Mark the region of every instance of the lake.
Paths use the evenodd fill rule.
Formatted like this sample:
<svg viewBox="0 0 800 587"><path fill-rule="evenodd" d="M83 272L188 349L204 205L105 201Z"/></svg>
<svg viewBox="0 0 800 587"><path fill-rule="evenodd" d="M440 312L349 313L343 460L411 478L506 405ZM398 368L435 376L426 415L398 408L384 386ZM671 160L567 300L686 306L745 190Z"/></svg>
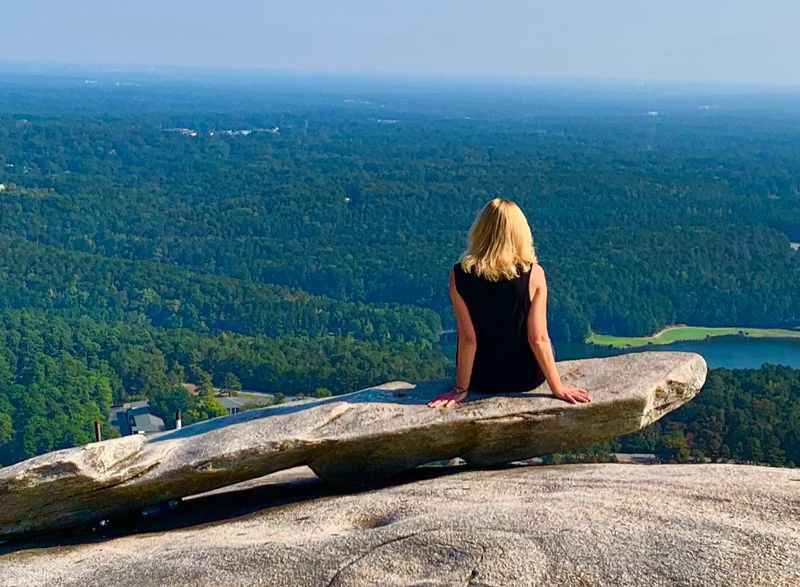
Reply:
<svg viewBox="0 0 800 587"><path fill-rule="evenodd" d="M577 343L552 342L557 361L565 360L618 355L632 352L668 350L697 352L705 358L710 368L758 368L766 362L800 368L800 339L762 338L751 338L740 336L720 336L701 341L686 341L663 345L649 345L624 349ZM455 352L455 344L443 344L443 351L454 360Z"/></svg>
<svg viewBox="0 0 800 587"><path fill-rule="evenodd" d="M629 352L657 350L691 351L701 354L706 360L710 368L724 367L729 368L758 368L765 362L800 368L800 339L766 338L751 338L740 336L720 336L701 341L686 341L663 345L649 345L624 349L616 349L579 343L553 343L557 360L562 360L617 355Z"/></svg>

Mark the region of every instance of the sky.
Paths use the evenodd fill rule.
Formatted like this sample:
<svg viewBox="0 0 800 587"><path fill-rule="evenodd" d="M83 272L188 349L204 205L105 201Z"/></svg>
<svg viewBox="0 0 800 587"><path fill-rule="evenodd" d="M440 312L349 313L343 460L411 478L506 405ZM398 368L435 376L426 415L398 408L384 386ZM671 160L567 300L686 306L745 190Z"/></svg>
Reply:
<svg viewBox="0 0 800 587"><path fill-rule="evenodd" d="M77 0L26 0L4 2L0 43L0 62L19 62L255 69L284 72L482 76L525 78L552 77L800 85L800 67L795 56L800 55L800 3L795 0L673 0L658 3L645 0L283 0Z"/></svg>

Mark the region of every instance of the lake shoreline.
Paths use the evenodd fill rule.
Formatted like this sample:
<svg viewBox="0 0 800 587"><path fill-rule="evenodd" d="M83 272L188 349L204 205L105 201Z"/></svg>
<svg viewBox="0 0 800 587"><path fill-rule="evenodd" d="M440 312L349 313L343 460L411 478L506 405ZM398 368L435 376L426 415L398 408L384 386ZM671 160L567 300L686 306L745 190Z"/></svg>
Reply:
<svg viewBox="0 0 800 587"><path fill-rule="evenodd" d="M699 339L679 341L667 344L646 344L633 347L618 347L582 342L553 341L553 350L557 361L608 357L626 353L664 351L695 352L702 355L706 360L710 369L718 368L739 369L759 369L766 363L800 369L800 337L721 335ZM454 373L455 365L455 341L442 343L440 347L447 358L449 367Z"/></svg>
<svg viewBox="0 0 800 587"><path fill-rule="evenodd" d="M668 326L649 336L637 337L622 337L593 333L583 341L587 344L615 348L634 348L652 345L664 345L687 341L702 341L713 337L726 336L740 336L749 338L800 339L800 329L778 328L722 327L714 327L692 326L682 324Z"/></svg>

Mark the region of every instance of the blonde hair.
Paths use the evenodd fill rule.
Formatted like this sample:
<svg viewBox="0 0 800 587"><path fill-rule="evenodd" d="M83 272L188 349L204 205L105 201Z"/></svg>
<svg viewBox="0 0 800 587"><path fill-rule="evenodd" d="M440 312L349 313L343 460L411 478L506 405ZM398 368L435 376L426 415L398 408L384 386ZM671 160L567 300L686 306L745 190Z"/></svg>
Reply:
<svg viewBox="0 0 800 587"><path fill-rule="evenodd" d="M517 204L511 200L497 197L491 200L478 213L469 231L467 248L462 254L459 262L463 270L468 273L474 269L473 273L490 281L498 281L502 279L510 279L519 276L519 269L526 271L538 261L534 247L531 229L525 215Z"/></svg>

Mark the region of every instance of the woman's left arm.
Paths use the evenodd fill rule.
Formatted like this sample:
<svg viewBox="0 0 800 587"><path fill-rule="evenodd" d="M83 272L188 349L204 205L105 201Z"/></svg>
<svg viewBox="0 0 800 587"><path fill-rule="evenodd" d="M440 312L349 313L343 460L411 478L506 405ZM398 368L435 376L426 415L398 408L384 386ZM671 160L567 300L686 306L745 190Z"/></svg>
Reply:
<svg viewBox="0 0 800 587"><path fill-rule="evenodd" d="M458 404L466 399L475 356L477 349L477 340L473 324L467 306L457 289L453 270L450 270L449 289L457 324L457 363L456 384L452 390L438 396L427 405L430 407L447 407Z"/></svg>

